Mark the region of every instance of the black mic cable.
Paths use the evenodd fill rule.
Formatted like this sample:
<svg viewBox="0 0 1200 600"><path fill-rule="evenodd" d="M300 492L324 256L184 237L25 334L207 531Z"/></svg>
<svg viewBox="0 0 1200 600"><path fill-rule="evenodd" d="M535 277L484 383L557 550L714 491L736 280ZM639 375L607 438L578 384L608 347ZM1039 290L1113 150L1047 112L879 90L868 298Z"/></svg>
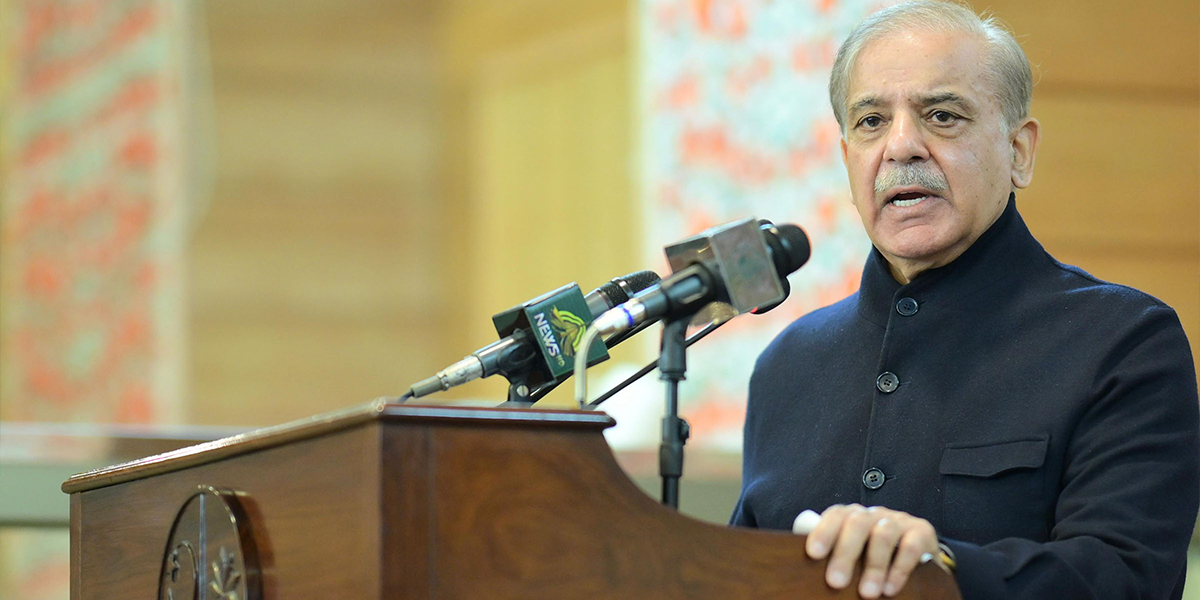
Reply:
<svg viewBox="0 0 1200 600"><path fill-rule="evenodd" d="M609 399L658 367L658 360L654 360L636 372L588 403L587 407L595 407ZM729 320L710 322L701 329L687 338L685 342L685 348L691 346L716 330Z"/></svg>

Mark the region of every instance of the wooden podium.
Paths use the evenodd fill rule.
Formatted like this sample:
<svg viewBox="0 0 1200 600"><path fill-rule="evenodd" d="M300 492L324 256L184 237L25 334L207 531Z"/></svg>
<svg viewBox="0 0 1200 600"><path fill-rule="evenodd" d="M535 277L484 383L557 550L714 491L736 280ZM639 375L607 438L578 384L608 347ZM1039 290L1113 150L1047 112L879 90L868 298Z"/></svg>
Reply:
<svg viewBox="0 0 1200 600"><path fill-rule="evenodd" d="M672 512L641 492L622 472L601 433L614 421L603 413L398 405L382 402L200 445L72 477L61 486L71 499L71 598L77 600L142 598L267 600L336 599L507 599L610 598L615 599L858 598L853 588L836 593L823 583L824 564L806 559L801 535L712 526ZM902 598L959 599L952 577L930 563L917 569Z"/></svg>

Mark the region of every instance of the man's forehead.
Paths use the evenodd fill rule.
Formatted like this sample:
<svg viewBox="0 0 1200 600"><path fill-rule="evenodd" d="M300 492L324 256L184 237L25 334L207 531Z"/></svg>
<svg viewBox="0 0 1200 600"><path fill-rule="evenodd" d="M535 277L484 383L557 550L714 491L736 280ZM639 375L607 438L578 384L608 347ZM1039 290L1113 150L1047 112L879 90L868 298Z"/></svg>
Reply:
<svg viewBox="0 0 1200 600"><path fill-rule="evenodd" d="M983 42L968 33L909 29L882 35L866 44L857 56L850 74L846 99L848 110L902 102L918 105L925 105L949 102L974 106L978 102L971 99L977 95L990 93L986 83L986 67L983 58Z"/></svg>

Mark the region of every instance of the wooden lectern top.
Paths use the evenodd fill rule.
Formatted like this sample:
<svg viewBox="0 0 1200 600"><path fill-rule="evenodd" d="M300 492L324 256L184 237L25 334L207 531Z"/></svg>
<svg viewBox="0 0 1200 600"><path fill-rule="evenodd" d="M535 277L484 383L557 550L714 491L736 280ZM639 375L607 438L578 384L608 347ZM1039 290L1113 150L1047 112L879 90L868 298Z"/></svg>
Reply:
<svg viewBox="0 0 1200 600"><path fill-rule="evenodd" d="M394 404L383 398L370 403L253 431L71 476L62 486L62 492L70 494L151 476L161 473L211 462L255 451L321 436L357 426L373 420L399 419L413 421L495 424L500 421L527 424L534 428L539 424L556 428L582 428L600 431L616 424L606 413L565 410L523 410Z"/></svg>
<svg viewBox="0 0 1200 600"><path fill-rule="evenodd" d="M680 515L643 494L620 469L601 432L615 422L606 414L593 412L418 406L377 401L369 405L241 435L74 476L62 485L71 496L72 600L144 597L228 598L236 588L241 599L356 598L469 599L480 598L857 598L853 588L835 592L824 585L824 564L805 558L802 535L715 526ZM952 577L931 564L918 568L901 598L959 599Z"/></svg>

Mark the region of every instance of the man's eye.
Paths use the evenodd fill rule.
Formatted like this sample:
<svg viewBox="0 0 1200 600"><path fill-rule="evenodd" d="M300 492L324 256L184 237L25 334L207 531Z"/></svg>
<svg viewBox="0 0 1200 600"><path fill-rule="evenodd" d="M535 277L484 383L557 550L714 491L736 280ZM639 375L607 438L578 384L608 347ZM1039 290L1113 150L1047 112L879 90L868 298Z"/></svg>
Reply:
<svg viewBox="0 0 1200 600"><path fill-rule="evenodd" d="M864 127L870 129L874 129L882 124L882 120L879 116L875 115L868 115L859 121L859 126Z"/></svg>
<svg viewBox="0 0 1200 600"><path fill-rule="evenodd" d="M933 112L931 115L931 119L940 124L950 124L956 122L958 119L957 115L946 111L939 110Z"/></svg>

